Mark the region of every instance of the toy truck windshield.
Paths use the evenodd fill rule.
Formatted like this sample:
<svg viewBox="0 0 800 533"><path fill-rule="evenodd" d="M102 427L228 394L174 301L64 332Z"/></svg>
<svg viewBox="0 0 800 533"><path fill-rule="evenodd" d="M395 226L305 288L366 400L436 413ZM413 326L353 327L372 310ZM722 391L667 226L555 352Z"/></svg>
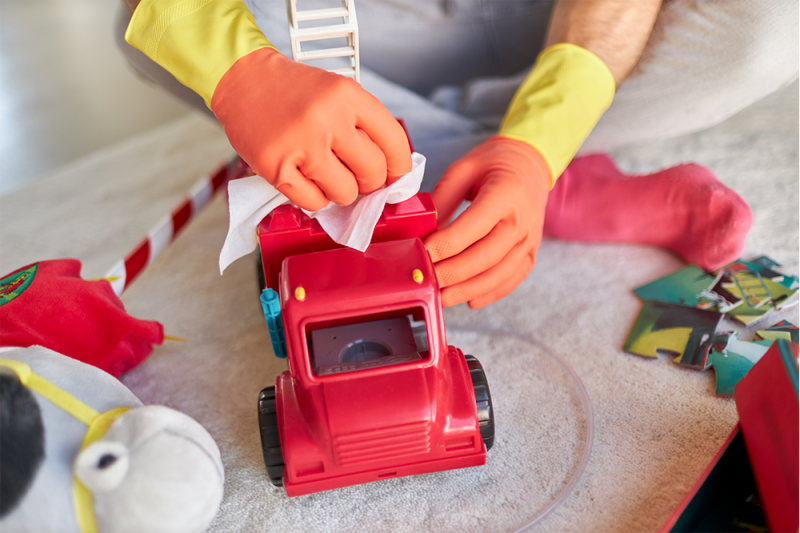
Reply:
<svg viewBox="0 0 800 533"><path fill-rule="evenodd" d="M366 321L346 325L313 330L307 335L309 356L313 373L318 376L322 376L422 360L428 357L428 349L426 325L425 320L415 321L412 313L402 317Z"/></svg>
<svg viewBox="0 0 800 533"><path fill-rule="evenodd" d="M435 275L428 255L418 238L372 244L365 253L343 248L289 257L284 261L281 277L281 294L287 326L287 341L294 345L291 350L300 366L307 366L310 379L406 363L426 364L444 349L444 337Z"/></svg>

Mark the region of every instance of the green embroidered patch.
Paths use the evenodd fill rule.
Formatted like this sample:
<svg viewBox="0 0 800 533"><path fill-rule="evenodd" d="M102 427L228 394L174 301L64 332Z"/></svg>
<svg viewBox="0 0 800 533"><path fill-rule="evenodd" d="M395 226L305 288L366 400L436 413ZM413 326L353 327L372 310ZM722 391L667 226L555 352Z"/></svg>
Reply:
<svg viewBox="0 0 800 533"><path fill-rule="evenodd" d="M0 280L0 307L11 301L23 293L30 285L34 278L38 268L38 264L35 264L24 270L8 276Z"/></svg>

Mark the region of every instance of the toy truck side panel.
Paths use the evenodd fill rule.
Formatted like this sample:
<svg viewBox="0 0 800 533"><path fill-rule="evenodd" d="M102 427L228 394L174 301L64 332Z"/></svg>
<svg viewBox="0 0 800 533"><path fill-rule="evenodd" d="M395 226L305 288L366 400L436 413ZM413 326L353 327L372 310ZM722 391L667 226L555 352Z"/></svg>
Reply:
<svg viewBox="0 0 800 533"><path fill-rule="evenodd" d="M317 220L310 218L298 209L288 205L284 205L277 208L263 219L257 229L267 287L278 290L279 282L278 278L283 259L289 256L343 247L331 239L324 231ZM386 205L373 233L372 243L383 242L412 238L424 239L437 229L436 212L429 193L420 193L401 203Z"/></svg>
<svg viewBox="0 0 800 533"><path fill-rule="evenodd" d="M448 374L451 396L454 401L447 411L445 429L448 434L447 440L443 443L446 449L451 450L460 446L466 449L473 448L483 449L483 444L480 434L477 430L476 419L476 407L475 395L467 364L462 351L455 347L449 346L447 352L447 363L450 367Z"/></svg>
<svg viewBox="0 0 800 533"><path fill-rule="evenodd" d="M283 447L284 460L286 464L285 473L285 485L290 479L294 482L301 482L307 479L317 477L325 473L324 462L325 450L331 446L324 429L324 421L318 420L314 413L303 409L298 402L298 396L294 390L294 382L289 372L283 372L278 378L276 384L276 392L279 433L283 442L283 436L292 434L291 443L291 448Z"/></svg>

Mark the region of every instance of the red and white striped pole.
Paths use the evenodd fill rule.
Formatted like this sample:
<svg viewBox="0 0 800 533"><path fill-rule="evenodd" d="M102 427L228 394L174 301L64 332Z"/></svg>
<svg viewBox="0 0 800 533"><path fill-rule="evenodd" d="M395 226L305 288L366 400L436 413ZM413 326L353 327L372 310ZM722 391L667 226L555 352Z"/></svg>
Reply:
<svg viewBox="0 0 800 533"><path fill-rule="evenodd" d="M202 178L192 186L187 196L149 232L145 238L123 259L119 260L105 276L118 296L144 271L147 266L170 245L191 219L207 205L218 191L232 179L243 177L249 168L237 157L230 162L223 165L209 175Z"/></svg>

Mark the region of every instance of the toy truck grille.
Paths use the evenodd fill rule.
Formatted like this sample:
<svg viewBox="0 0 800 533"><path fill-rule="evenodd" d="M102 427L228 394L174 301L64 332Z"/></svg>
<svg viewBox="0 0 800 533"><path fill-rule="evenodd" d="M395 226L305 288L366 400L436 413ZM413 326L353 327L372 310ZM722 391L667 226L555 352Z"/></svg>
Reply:
<svg viewBox="0 0 800 533"><path fill-rule="evenodd" d="M424 421L367 431L347 434L336 437L334 441L335 454L339 463L345 466L382 459L428 453L431 448L431 422Z"/></svg>

